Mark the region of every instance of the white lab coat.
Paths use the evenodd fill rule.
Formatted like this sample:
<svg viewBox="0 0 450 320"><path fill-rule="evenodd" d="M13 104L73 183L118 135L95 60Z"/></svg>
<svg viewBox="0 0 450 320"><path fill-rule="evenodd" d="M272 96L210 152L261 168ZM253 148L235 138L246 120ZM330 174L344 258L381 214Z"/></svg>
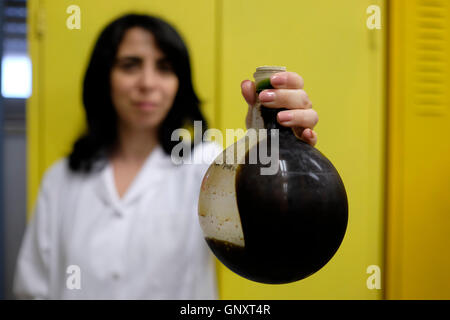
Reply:
<svg viewBox="0 0 450 320"><path fill-rule="evenodd" d="M83 299L217 299L215 267L214 259L203 237L197 214L198 197L202 179L209 165L223 149L213 143L204 143L194 149L193 159L196 164L175 165L160 146L156 147L146 160L142 168L123 197L119 198L115 187L112 168L109 163L99 172L81 175L70 173L66 157L49 168L43 178L33 216L27 227L19 255L15 277L14 290L18 298Z"/></svg>

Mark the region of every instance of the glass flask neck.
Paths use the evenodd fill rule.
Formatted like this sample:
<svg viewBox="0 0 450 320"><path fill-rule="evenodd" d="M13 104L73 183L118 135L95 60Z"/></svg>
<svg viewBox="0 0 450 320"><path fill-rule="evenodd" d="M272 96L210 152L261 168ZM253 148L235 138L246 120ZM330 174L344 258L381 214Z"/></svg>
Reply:
<svg viewBox="0 0 450 320"><path fill-rule="evenodd" d="M273 74L286 71L286 67L266 66L258 67L254 75L257 97L257 104L260 104L261 108L260 107L261 116L263 120L264 124L264 128L269 129L279 129L280 132L285 131L291 131L291 129L283 126L279 124L277 120L277 116L278 112L288 109L278 109L268 108L261 104L258 97L260 92L267 89L274 89L270 82L270 78Z"/></svg>

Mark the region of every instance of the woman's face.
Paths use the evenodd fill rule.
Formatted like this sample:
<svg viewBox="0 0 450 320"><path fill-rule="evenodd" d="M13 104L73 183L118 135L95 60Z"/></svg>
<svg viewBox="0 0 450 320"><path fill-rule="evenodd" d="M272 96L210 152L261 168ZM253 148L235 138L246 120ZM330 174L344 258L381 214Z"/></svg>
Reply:
<svg viewBox="0 0 450 320"><path fill-rule="evenodd" d="M111 72L111 92L112 100L119 118L119 125L138 130L155 130L163 121L173 104L179 85L178 78L163 53L157 46L153 35L144 29L135 27L128 30L119 46L116 61Z"/></svg>

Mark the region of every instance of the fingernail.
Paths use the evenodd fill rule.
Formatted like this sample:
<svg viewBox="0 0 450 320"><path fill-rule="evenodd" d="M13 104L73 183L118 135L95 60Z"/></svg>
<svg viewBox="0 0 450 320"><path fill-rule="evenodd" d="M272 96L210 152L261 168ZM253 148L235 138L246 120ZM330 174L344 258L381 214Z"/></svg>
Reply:
<svg viewBox="0 0 450 320"><path fill-rule="evenodd" d="M275 86L281 86L285 84L286 84L287 78L286 80L286 75L282 75L278 74L277 75L273 75L271 78L271 84Z"/></svg>
<svg viewBox="0 0 450 320"><path fill-rule="evenodd" d="M306 134L308 138L312 138L313 136L312 131L310 130L308 130Z"/></svg>
<svg viewBox="0 0 450 320"><path fill-rule="evenodd" d="M278 117L280 122L284 122L289 121L293 119L293 116L291 112L280 112L279 114L278 112Z"/></svg>
<svg viewBox="0 0 450 320"><path fill-rule="evenodd" d="M275 100L275 92L265 90L260 93L259 98L261 102L271 102Z"/></svg>

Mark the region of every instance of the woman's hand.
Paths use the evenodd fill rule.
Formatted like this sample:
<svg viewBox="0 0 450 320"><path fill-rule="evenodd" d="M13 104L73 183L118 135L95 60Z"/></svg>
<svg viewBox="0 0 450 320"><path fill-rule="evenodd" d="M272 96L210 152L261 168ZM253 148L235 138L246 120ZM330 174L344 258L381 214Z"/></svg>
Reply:
<svg viewBox="0 0 450 320"><path fill-rule="evenodd" d="M317 143L317 134L312 130L318 121L318 115L316 111L312 109L312 104L303 88L304 82L301 76L293 72L282 72L271 75L271 83L274 89L264 90L259 94L259 99L264 106L270 108L282 108L289 109L278 113L277 120L281 125L292 128L298 138L313 146ZM251 109L256 100L256 91L254 81L246 80L241 83L242 93L249 107L246 119L247 128L250 128L251 114Z"/></svg>

